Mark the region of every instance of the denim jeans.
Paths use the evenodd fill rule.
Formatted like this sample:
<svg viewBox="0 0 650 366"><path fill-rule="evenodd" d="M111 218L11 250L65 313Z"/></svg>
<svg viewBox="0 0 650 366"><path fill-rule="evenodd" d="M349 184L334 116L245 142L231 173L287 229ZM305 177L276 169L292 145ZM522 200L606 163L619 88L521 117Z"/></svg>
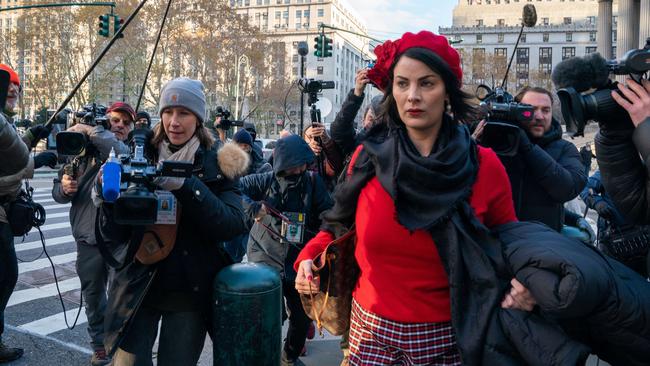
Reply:
<svg viewBox="0 0 650 366"><path fill-rule="evenodd" d="M121 345L113 357L113 366L152 366L152 351L158 331L158 324L162 318L157 359L157 366L196 365L198 361L203 348L207 331L204 314L199 312L168 312L159 310L143 305L137 312L134 318L133 323Z"/></svg>
<svg viewBox="0 0 650 366"><path fill-rule="evenodd" d="M17 282L18 274L18 268L17 259L15 251L13 234L9 225L9 224L0 222L0 343L2 340L2 335L4 331L4 311Z"/></svg>

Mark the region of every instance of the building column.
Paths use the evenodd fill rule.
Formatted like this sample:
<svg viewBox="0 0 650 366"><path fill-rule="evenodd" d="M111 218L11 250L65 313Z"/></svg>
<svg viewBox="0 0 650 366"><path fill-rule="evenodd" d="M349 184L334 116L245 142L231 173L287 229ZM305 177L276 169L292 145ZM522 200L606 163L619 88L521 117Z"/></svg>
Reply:
<svg viewBox="0 0 650 366"><path fill-rule="evenodd" d="M619 58L623 56L629 50L637 48L639 42L638 31L634 29L639 25L639 1L633 0L619 0L618 9L617 41L617 52L616 57Z"/></svg>
<svg viewBox="0 0 650 366"><path fill-rule="evenodd" d="M640 8L639 12L640 16L639 37L639 48L644 48L646 40L650 35L650 0L640 0Z"/></svg>
<svg viewBox="0 0 650 366"><path fill-rule="evenodd" d="M604 58L608 60L612 58L612 0L599 0L597 32L597 50Z"/></svg>

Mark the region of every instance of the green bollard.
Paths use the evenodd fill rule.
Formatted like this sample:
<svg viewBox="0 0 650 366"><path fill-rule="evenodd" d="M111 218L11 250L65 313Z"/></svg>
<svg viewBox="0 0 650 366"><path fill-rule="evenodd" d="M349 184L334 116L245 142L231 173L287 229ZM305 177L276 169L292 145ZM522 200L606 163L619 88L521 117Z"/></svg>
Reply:
<svg viewBox="0 0 650 366"><path fill-rule="evenodd" d="M280 275L270 267L262 264L238 263L225 268L219 272L214 282L213 301L213 329L215 334L213 345L213 366L276 366L280 365L282 344L281 334L282 291Z"/></svg>

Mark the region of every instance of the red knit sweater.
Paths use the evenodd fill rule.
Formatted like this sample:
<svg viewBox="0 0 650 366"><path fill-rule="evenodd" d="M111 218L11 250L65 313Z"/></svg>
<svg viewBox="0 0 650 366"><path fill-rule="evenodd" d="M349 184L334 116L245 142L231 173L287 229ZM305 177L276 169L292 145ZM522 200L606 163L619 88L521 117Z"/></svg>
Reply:
<svg viewBox="0 0 650 366"><path fill-rule="evenodd" d="M361 273L353 294L356 301L365 309L389 320L407 323L440 322L450 321L451 315L448 280L436 247L430 235L422 230L411 233L397 222L394 202L375 177L362 189L358 201L356 215L357 242L355 254ZM509 222L516 221L509 180L502 164L492 150L478 147L479 172L470 199L470 203L480 221L489 227ZM322 231L309 242L301 252L295 264L296 268L302 260L315 258L333 238L331 233Z"/></svg>

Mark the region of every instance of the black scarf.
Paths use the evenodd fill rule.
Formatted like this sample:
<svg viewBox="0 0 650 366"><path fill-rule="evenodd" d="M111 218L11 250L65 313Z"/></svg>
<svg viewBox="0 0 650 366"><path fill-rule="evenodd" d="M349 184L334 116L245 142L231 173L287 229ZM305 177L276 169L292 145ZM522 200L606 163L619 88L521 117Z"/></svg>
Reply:
<svg viewBox="0 0 650 366"><path fill-rule="evenodd" d="M376 175L382 185L395 201L398 222L410 230L424 229L429 231L436 245L449 279L452 316L452 324L456 334L458 347L464 365L486 365L490 364L513 365L523 363L504 335L497 316L499 306L511 277L504 262L499 242L490 236L486 228L477 220L469 203L469 197L478 170L477 149L466 127L445 119L432 153L427 157L422 157L411 143L402 127L384 127L371 130L362 150L354 164L351 175L335 191L335 207L324 213L322 228L339 237L349 230L354 222L359 194L369 181ZM355 273L351 268L357 264L343 260L338 273ZM343 253L355 253L348 248L341 248ZM347 280L348 285L354 286L357 282ZM342 293L352 293L347 289L341 288ZM409 243L395 243L405 246Z"/></svg>
<svg viewBox="0 0 650 366"><path fill-rule="evenodd" d="M426 157L422 157L409 138L403 127L396 127L390 130L385 137L368 137L364 143L364 148L375 166L375 173L382 186L395 201L398 222L409 230L428 229L440 222L461 202L467 200L470 195L478 167L475 144L466 128L455 123L446 117L441 127L438 138L431 154Z"/></svg>

